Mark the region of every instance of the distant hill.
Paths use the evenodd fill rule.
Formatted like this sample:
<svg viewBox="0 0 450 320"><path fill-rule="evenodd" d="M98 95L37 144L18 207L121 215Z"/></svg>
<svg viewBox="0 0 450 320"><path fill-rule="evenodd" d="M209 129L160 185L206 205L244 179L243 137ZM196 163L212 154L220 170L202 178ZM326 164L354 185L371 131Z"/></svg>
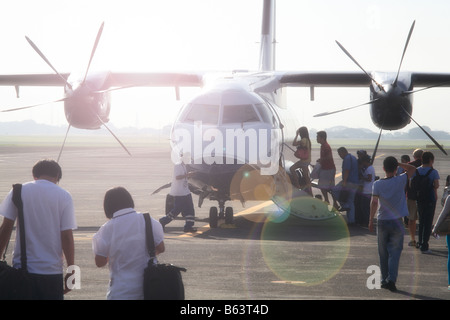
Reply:
<svg viewBox="0 0 450 320"><path fill-rule="evenodd" d="M54 126L43 124L39 124L32 120L23 120L25 121L7 122L0 122L0 135L22 136L31 135L65 135L68 126ZM365 128L350 128L342 126L337 126L326 129L329 139L377 139L379 133ZM169 135L170 129L170 124L162 129L148 128L133 128L135 127L119 128L115 127L111 122L108 125L113 132L119 135ZM418 128L411 128L408 132L390 131L383 132L383 139L403 139L407 140L422 139L427 139L426 135ZM109 135L109 132L104 128L97 130L84 130L71 128L70 134L75 135ZM442 131L433 131L428 127L423 127L437 140L450 140L450 133ZM315 137L317 129L309 129L310 137Z"/></svg>
<svg viewBox="0 0 450 320"><path fill-rule="evenodd" d="M325 130L327 132L328 138L333 139L377 139L380 132L375 132L365 128L350 128L342 126L334 126L336 127L329 128ZM410 140L428 139L428 137L424 134L420 128L411 128L408 132L392 131L387 131L382 133L382 138L385 139L397 140L401 139ZM450 140L450 133L442 131L433 131L428 127L424 126L423 128L434 137L437 141L444 140ZM310 137L315 137L316 129L310 129Z"/></svg>
<svg viewBox="0 0 450 320"><path fill-rule="evenodd" d="M7 122L0 122L0 135L22 136L31 135L65 135L68 126L55 126L44 124L39 124L32 120L23 120L25 121ZM145 128L140 129L131 127L127 128L118 128L109 122L108 127L115 133L123 135L158 135L163 132L167 132L166 128L161 129ZM86 130L74 128L70 128L70 135L110 135L106 128L101 128L98 130Z"/></svg>

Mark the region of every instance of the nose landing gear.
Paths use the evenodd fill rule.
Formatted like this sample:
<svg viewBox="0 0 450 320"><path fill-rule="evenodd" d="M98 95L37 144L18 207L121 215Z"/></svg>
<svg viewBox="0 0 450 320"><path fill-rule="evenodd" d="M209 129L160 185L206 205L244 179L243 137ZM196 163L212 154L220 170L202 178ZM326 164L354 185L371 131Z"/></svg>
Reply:
<svg viewBox="0 0 450 320"><path fill-rule="evenodd" d="M225 219L225 224L232 224L233 222L233 215L234 215L232 207L225 207L225 201L221 200L219 200L219 208L215 207L211 207L209 213L210 228L217 228L220 219Z"/></svg>

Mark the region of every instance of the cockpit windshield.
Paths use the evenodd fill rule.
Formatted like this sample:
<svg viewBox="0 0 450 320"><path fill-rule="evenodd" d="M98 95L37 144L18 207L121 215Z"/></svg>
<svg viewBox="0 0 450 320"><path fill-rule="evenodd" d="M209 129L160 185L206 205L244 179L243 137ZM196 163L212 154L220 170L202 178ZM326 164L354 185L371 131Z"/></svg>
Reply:
<svg viewBox="0 0 450 320"><path fill-rule="evenodd" d="M246 105L225 105L223 109L223 113L222 122L224 124L234 123L257 122L261 122L252 104L248 104Z"/></svg>
<svg viewBox="0 0 450 320"><path fill-rule="evenodd" d="M219 117L219 106L215 105L193 104L186 109L186 114L181 117L183 122L193 123L199 121L204 124L208 124L217 125Z"/></svg>

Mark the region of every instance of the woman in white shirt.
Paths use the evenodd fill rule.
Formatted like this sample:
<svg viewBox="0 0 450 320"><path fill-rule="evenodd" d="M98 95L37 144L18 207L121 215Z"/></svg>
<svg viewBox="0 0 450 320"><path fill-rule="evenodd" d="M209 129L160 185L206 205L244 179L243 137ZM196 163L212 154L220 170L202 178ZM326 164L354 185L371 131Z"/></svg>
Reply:
<svg viewBox="0 0 450 320"><path fill-rule="evenodd" d="M104 209L106 217L110 220L103 225L93 237L93 249L95 256L95 262L98 267L102 267L108 264L110 272L110 283L107 295L107 300L136 300L143 299L143 280L144 270L147 265L150 258L146 246L145 235L145 221L143 215L134 211L134 202L129 192L124 187L117 187L107 191L104 200ZM151 217L155 245L157 254L161 253L165 251L164 242L164 235L162 225L156 220Z"/></svg>

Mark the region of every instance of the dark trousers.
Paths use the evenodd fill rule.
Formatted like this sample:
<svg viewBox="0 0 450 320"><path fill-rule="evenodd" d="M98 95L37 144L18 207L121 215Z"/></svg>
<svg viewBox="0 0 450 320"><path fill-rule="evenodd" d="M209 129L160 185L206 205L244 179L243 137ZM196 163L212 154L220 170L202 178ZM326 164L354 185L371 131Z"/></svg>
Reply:
<svg viewBox="0 0 450 320"><path fill-rule="evenodd" d="M185 228L192 227L195 221L195 211L194 209L192 196L193 195L189 194L185 196L174 196L174 206L170 212L164 217L160 219L160 223L164 226L170 222L181 213L185 220Z"/></svg>
<svg viewBox="0 0 450 320"><path fill-rule="evenodd" d="M31 279L33 296L32 294L32 300L64 300L64 282L62 274L51 275L33 274L30 273L29 275Z"/></svg>
<svg viewBox="0 0 450 320"><path fill-rule="evenodd" d="M419 244L421 251L427 251L429 248L428 242L430 238L434 216L436 203L434 202L422 203L418 201L417 203L419 219L419 231L418 238Z"/></svg>
<svg viewBox="0 0 450 320"><path fill-rule="evenodd" d="M367 227L369 223L371 195L369 194L360 193L359 196L359 211L357 211L356 220L357 223L363 226Z"/></svg>

